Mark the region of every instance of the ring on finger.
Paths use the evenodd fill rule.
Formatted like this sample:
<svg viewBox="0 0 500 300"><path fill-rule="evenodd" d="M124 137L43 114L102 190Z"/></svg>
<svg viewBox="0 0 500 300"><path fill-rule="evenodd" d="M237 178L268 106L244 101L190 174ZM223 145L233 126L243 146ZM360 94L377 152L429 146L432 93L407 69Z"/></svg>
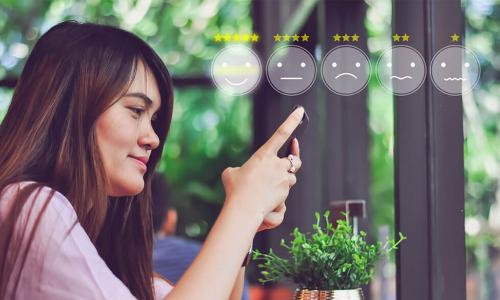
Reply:
<svg viewBox="0 0 500 300"><path fill-rule="evenodd" d="M289 157L287 157L290 162L290 166L291 165L289 169L288 170L289 173L295 173L296 171L296 169L294 157L291 153L290 155L287 156Z"/></svg>

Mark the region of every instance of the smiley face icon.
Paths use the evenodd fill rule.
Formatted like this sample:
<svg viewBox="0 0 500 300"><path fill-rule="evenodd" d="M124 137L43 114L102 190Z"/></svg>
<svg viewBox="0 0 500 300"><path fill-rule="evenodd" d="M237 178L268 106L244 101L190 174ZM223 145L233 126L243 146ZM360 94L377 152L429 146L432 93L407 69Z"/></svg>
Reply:
<svg viewBox="0 0 500 300"><path fill-rule="evenodd" d="M421 54L414 48L407 46L399 45L386 50L380 57L377 64L377 77L381 85L386 89L399 96L402 96L411 94L418 90L424 82L426 74L426 64Z"/></svg>
<svg viewBox="0 0 500 300"><path fill-rule="evenodd" d="M259 82L262 74L262 69L260 61L257 55L248 47L238 45L224 48L216 54L212 62L211 71L212 78L215 84L219 89L228 94L234 96L243 95L248 93L255 89Z"/></svg>
<svg viewBox="0 0 500 300"><path fill-rule="evenodd" d="M271 55L268 60L266 70L267 77L271 85L275 90L284 95L293 96L301 94L308 90L314 83L316 76L316 65L313 56L306 50L299 46L292 45L278 48Z"/></svg>
<svg viewBox="0 0 500 300"><path fill-rule="evenodd" d="M329 51L323 60L321 69L322 79L329 90L337 94L344 96L354 95L362 90L367 86L370 75L370 63L366 54L358 48L353 46L339 46Z"/></svg>
<svg viewBox="0 0 500 300"><path fill-rule="evenodd" d="M458 45L453 45L445 47L437 52L433 58L431 64L431 79L437 89L446 94L453 96L458 96L470 92L478 83L480 76L480 65L476 56L473 52L462 46Z"/></svg>

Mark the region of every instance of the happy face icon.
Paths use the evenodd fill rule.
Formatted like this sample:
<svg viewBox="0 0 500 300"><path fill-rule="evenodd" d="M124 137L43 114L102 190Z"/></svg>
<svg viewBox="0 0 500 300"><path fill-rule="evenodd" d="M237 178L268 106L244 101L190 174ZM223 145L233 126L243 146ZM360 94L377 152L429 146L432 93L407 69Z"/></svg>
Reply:
<svg viewBox="0 0 500 300"><path fill-rule="evenodd" d="M211 70L212 78L216 86L227 94L235 96L246 94L252 91L257 86L261 76L262 70L260 61L257 55L252 50L247 47L237 45L224 48L217 54L213 60Z"/></svg>
<svg viewBox="0 0 500 300"><path fill-rule="evenodd" d="M380 83L387 90L392 91L395 95L402 96L411 94L419 89L425 80L426 72L426 64L421 54L414 48L407 46L394 46L383 53L379 59L377 65L377 76Z"/></svg>
<svg viewBox="0 0 500 300"><path fill-rule="evenodd" d="M267 62L266 73L269 81L271 85L275 90L284 95L293 96L301 94L308 90L313 85L316 75L316 66L314 58L308 51L301 47L293 45L279 48L273 52Z"/></svg>
<svg viewBox="0 0 500 300"><path fill-rule="evenodd" d="M452 45L444 48L438 51L431 62L431 78L437 89L446 94L453 96L458 96L469 92L475 87L479 80L480 74L480 64L475 54L462 46L456 45Z"/></svg>
<svg viewBox="0 0 500 300"><path fill-rule="evenodd" d="M339 46L329 51L323 60L321 70L322 78L326 86L333 92L340 95L345 96L356 94L365 88L368 82L370 75L370 65L368 57L363 51L356 47L352 46Z"/></svg>

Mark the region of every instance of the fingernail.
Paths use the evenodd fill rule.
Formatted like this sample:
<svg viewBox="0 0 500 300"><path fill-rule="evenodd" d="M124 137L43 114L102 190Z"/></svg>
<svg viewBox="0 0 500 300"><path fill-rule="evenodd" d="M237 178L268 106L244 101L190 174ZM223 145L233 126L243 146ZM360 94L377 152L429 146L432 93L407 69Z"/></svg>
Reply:
<svg viewBox="0 0 500 300"><path fill-rule="evenodd" d="M293 109L293 111L296 111L298 109L302 109L301 113L302 112L305 110L303 106L299 105L295 105Z"/></svg>

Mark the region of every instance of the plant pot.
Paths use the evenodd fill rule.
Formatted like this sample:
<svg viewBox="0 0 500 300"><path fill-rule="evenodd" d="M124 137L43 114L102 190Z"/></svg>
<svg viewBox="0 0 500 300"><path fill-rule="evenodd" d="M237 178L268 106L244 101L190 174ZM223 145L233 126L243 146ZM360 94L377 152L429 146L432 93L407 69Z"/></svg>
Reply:
<svg viewBox="0 0 500 300"><path fill-rule="evenodd" d="M343 290L317 290L297 289L294 294L294 300L363 300L364 298L363 294L362 289L358 288L359 289Z"/></svg>

